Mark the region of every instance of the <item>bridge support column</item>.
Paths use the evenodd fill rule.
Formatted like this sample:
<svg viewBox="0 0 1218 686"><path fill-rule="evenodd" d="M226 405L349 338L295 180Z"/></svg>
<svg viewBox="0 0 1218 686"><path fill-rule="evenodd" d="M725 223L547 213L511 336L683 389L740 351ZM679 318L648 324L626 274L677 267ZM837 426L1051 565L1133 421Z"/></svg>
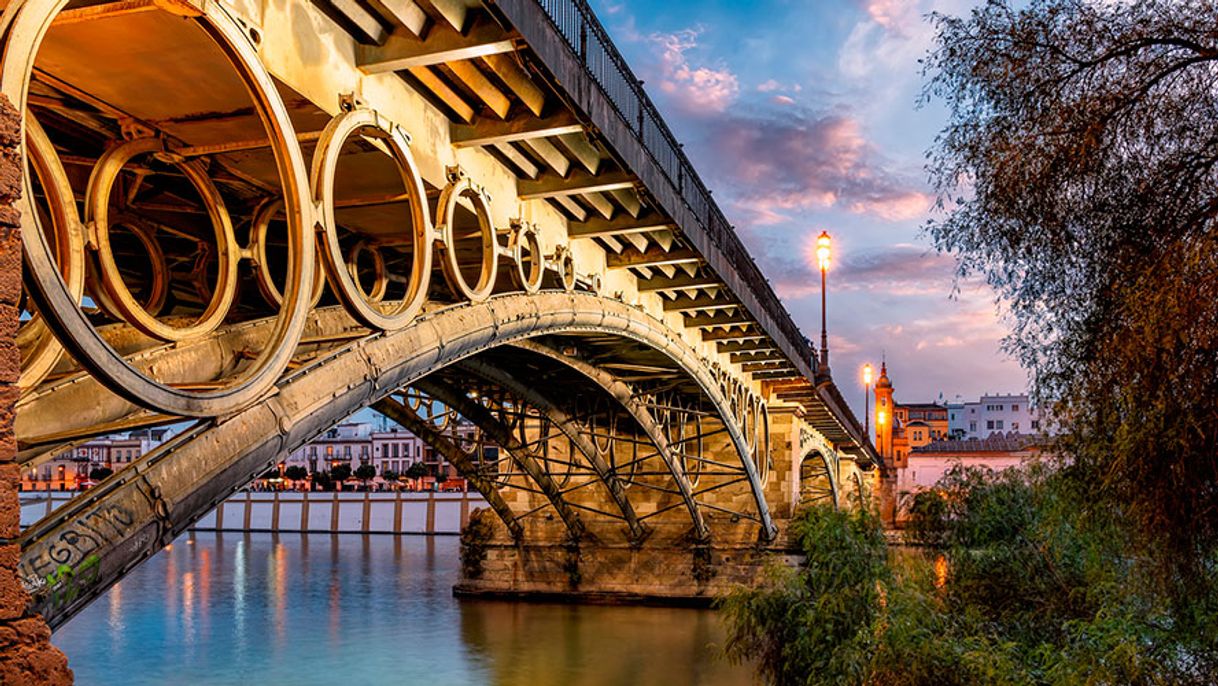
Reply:
<svg viewBox="0 0 1218 686"><path fill-rule="evenodd" d="M14 542L20 532L19 469L16 463L16 440L13 428L21 355L16 343L21 289L21 254L20 217L12 205L21 188L19 119L5 97L0 102L0 683L8 685L71 684L73 677L65 656L50 643L50 631L42 617L29 611L29 599L18 573L20 546Z"/></svg>

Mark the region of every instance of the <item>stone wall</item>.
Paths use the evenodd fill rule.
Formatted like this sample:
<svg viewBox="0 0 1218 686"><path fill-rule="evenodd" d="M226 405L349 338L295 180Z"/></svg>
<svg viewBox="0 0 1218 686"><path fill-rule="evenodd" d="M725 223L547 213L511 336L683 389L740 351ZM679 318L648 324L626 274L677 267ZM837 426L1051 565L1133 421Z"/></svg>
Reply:
<svg viewBox="0 0 1218 686"><path fill-rule="evenodd" d="M15 541L20 532L19 469L15 462L17 449L13 428L21 355L15 341L18 324L18 305L21 293L21 239L19 214L12 204L21 193L20 128L18 116L6 98L0 102L0 685L19 686L39 684L72 684L73 677L65 656L50 643L50 632L41 617L28 611L29 599L17 574L20 546Z"/></svg>

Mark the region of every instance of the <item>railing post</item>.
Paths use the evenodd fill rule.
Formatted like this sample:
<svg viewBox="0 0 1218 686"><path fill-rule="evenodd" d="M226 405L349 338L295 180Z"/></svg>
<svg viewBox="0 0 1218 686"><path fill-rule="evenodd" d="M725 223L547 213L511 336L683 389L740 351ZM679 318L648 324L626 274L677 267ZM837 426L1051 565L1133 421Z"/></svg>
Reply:
<svg viewBox="0 0 1218 686"><path fill-rule="evenodd" d="M243 522L243 529L248 532L250 530L251 522L252 498L252 492L246 490L246 495Z"/></svg>
<svg viewBox="0 0 1218 686"><path fill-rule="evenodd" d="M366 534L370 532L371 506L370 491L365 491L365 494L363 506L363 513L362 532Z"/></svg>
<svg viewBox="0 0 1218 686"><path fill-rule="evenodd" d="M302 492L302 500L300 526L300 532L307 532L309 528L309 496L311 488L310 484L310 489Z"/></svg>
<svg viewBox="0 0 1218 686"><path fill-rule="evenodd" d="M436 500L434 491L429 491L427 504L425 528L425 532L429 534L435 534Z"/></svg>
<svg viewBox="0 0 1218 686"><path fill-rule="evenodd" d="M335 491L333 497L331 515L330 533L337 533L339 530L339 523L340 491Z"/></svg>
<svg viewBox="0 0 1218 686"><path fill-rule="evenodd" d="M272 507L272 513L271 530L277 532L279 531L280 515L280 492L275 490Z"/></svg>
<svg viewBox="0 0 1218 686"><path fill-rule="evenodd" d="M403 507L401 490L395 492L396 495L394 503L394 521L393 530L395 534L400 534L402 531L402 519Z"/></svg>

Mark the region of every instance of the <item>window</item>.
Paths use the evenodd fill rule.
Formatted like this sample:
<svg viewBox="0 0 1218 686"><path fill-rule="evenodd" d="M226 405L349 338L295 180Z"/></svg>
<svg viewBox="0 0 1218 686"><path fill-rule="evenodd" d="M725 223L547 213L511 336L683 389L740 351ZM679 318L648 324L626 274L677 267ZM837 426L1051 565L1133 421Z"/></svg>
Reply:
<svg viewBox="0 0 1218 686"><path fill-rule="evenodd" d="M1019 422L1012 422L1011 427L1012 430L1017 431L1019 430Z"/></svg>
<svg viewBox="0 0 1218 686"><path fill-rule="evenodd" d="M973 421L969 421L969 431L972 432L976 432L977 430L977 422Z"/></svg>
<svg viewBox="0 0 1218 686"><path fill-rule="evenodd" d="M1014 403L1011 407L1011 411L1014 412L1018 412L1019 410L1019 405Z"/></svg>
<svg viewBox="0 0 1218 686"><path fill-rule="evenodd" d="M995 426L994 427L995 423L993 420L987 420L986 425L987 430L994 430Z"/></svg>
<svg viewBox="0 0 1218 686"><path fill-rule="evenodd" d="M1003 420L997 420L996 423L996 427L999 431L1003 429Z"/></svg>
<svg viewBox="0 0 1218 686"><path fill-rule="evenodd" d="M350 445L346 445L345 444L343 453L344 457L349 458L350 458L352 454L351 447Z"/></svg>
<svg viewBox="0 0 1218 686"><path fill-rule="evenodd" d="M1034 430L1038 430L1040 428L1040 424L1039 420L1032 420L1031 424L1031 428Z"/></svg>

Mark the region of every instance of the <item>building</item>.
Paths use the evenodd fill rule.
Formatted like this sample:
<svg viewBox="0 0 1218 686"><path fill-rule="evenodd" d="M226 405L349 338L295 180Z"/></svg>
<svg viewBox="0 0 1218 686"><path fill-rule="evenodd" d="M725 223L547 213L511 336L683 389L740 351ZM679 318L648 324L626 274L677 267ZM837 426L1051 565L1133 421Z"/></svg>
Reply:
<svg viewBox="0 0 1218 686"><path fill-rule="evenodd" d="M951 439L938 440L926 445L912 449L905 460L905 467L898 471L896 481L898 498L904 503L913 493L932 487L954 466L987 468L996 471L1018 466L1042 453L1044 442L1040 437L1010 432L1003 434L995 433L985 438Z"/></svg>
<svg viewBox="0 0 1218 686"><path fill-rule="evenodd" d="M880 375L875 386L875 446L882 459L880 494L881 512L887 525L898 525L902 519L901 512L910 495L935 484L953 464L989 468L997 471L1020 464L1041 452L1047 427L1042 427L1042 419L1026 394L984 395L977 402L927 403L902 404L895 401L893 384L887 373L886 364L882 364Z"/></svg>
<svg viewBox="0 0 1218 686"><path fill-rule="evenodd" d="M1028 435L1042 434L1048 427L1042 427L1040 414L1027 394L1006 394L1002 395L984 395L976 402L954 402L948 404L949 435L957 439L983 438L996 434L1012 433Z"/></svg>
<svg viewBox="0 0 1218 686"><path fill-rule="evenodd" d="M91 439L86 442L70 446L50 455L48 459L36 460L34 465L23 472L21 488L25 490L77 490L90 484L90 474L96 469L103 468L116 471L120 468L138 459L173 435L172 428L149 428L110 436Z"/></svg>
<svg viewBox="0 0 1218 686"><path fill-rule="evenodd" d="M428 444L414 434L399 428L376 431L370 422L349 422L334 427L292 452L281 466L301 466L311 473L330 470L341 464L347 464L353 471L364 464L373 466L379 476L388 473L402 475L416 463L427 465L430 476L442 475L447 479L460 479L458 472ZM442 431L466 450L473 450L480 461L499 461L499 448L482 440L481 434L473 424L462 419L453 419Z"/></svg>

